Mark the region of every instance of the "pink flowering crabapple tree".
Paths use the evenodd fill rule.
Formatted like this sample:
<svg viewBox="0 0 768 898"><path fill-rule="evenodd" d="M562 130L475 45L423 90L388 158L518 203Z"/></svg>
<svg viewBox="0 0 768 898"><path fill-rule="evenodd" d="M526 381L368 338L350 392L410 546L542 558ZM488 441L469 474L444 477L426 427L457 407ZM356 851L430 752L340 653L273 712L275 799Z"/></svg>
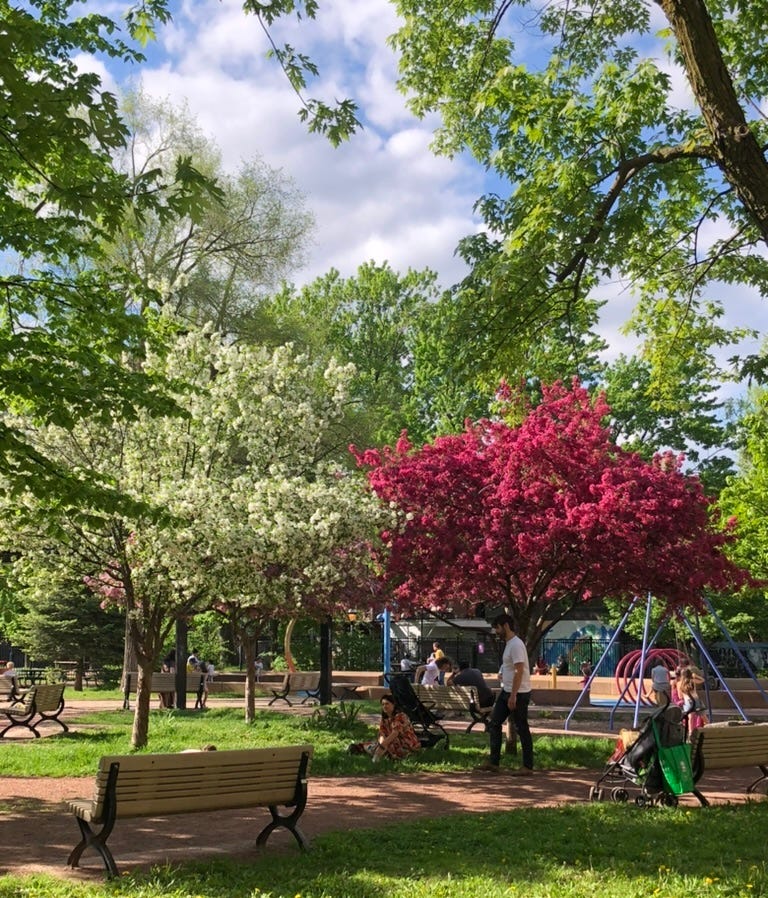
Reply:
<svg viewBox="0 0 768 898"><path fill-rule="evenodd" d="M593 400L576 380L568 387L558 383L544 389L541 404L528 410L518 425L487 419L467 424L461 433L440 437L418 449L403 435L395 447L355 453L359 464L367 470L370 486L382 501L398 509L398 524L383 534L389 553L384 577L399 608L465 609L478 603L508 608L532 656L545 631L580 604L609 597L623 599L650 592L671 607L699 606L703 590L724 590L743 582L746 574L729 560L723 550L732 536L717 524L712 506L697 478L683 473L682 458L665 453L648 462L616 445L604 423L610 410L602 394Z"/></svg>

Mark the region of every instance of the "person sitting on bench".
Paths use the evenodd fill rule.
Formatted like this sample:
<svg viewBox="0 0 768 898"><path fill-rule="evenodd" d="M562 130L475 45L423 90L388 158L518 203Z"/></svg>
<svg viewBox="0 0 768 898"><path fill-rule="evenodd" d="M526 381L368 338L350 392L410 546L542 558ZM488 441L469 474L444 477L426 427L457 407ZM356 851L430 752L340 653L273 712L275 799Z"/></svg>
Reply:
<svg viewBox="0 0 768 898"><path fill-rule="evenodd" d="M483 675L479 669L470 667L467 661L461 661L457 672L446 673L446 685L468 686L474 689L476 693L479 707L491 707L494 703L494 697L493 692L487 684ZM442 666L447 659L438 660L438 666ZM450 660L448 664L450 670Z"/></svg>

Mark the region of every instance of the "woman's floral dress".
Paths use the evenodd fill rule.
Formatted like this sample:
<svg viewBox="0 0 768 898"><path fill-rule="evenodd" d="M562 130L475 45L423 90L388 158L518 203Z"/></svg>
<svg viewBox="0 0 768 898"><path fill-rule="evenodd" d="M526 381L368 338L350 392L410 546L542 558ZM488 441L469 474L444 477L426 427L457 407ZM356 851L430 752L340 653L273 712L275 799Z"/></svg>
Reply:
<svg viewBox="0 0 768 898"><path fill-rule="evenodd" d="M392 759L402 759L412 752L420 749L421 745L411 723L406 714L398 710L391 718L383 717L379 727L379 735L382 739L386 739L394 733L394 738L386 747L386 754Z"/></svg>

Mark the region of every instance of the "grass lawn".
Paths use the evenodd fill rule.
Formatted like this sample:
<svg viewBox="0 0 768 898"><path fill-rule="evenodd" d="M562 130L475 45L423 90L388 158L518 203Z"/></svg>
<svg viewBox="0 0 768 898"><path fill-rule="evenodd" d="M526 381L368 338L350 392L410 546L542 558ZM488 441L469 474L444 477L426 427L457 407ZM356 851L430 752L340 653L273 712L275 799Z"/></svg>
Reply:
<svg viewBox="0 0 768 898"><path fill-rule="evenodd" d="M38 876L0 878L0 898L106 898L119 895L134 898L440 898L643 898L666 898L768 896L765 851L768 829L768 801L748 804L701 809L637 808L631 805L585 803L561 808L529 808L504 813L462 814L390 826L382 830L355 831L318 837L308 855L295 851L265 852L252 862L214 861L175 868L158 868L141 875L128 875L104 884L87 885Z"/></svg>
<svg viewBox="0 0 768 898"><path fill-rule="evenodd" d="M638 808L614 803L574 804L559 809L533 807L494 814L492 779L488 784L488 813L456 814L388 826L383 829L326 834L313 840L313 851L305 855L293 847L260 853L251 861L217 860L123 876L113 882L86 884L37 875L0 877L0 898L302 898L632 898L721 898L768 898L768 877L765 858L768 841L768 802L708 808ZM240 709L213 709L205 713L152 711L149 751L169 751L213 741L220 749L310 741L316 748L312 776L380 773L366 758L346 755L346 745L375 731L370 726L337 713L312 719L259 710L255 724L246 726ZM2 744L3 774L31 776L93 775L100 754L128 752L132 713L106 710L82 716L80 732L38 740L10 740ZM582 766L602 768L613 747L613 740L557 735L536 737L537 765L558 768ZM487 748L486 736L455 734L448 752L436 748L398 766L404 772L466 769L476 764Z"/></svg>
<svg viewBox="0 0 768 898"><path fill-rule="evenodd" d="M237 708L211 709L205 712L155 710L151 712L148 752L171 752L212 742L219 750L311 742L315 748L312 775L364 775L379 772L366 756L349 756L346 751L349 743L375 736L375 729L363 721L346 719L336 711L329 714L321 711L313 718L294 716L274 711L258 710L254 725L244 723L242 710ZM74 722L86 727L80 731L42 739L13 739L2 743L2 769L5 776L89 776L94 774L100 757L105 754L129 753L133 714L116 709L85 713ZM613 739L557 735L536 737L537 765L543 768L602 767L612 750ZM404 770L456 771L469 769L479 762L487 750L487 737L483 733L464 734L451 734L451 747L448 751L438 748L422 752L398 766ZM365 703L365 708L373 712L378 706Z"/></svg>

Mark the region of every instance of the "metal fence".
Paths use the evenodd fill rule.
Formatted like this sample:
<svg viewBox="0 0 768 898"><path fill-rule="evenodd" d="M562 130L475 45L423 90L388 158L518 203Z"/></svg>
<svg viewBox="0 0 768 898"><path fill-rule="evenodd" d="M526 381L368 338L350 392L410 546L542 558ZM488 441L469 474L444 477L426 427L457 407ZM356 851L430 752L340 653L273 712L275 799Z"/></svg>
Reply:
<svg viewBox="0 0 768 898"><path fill-rule="evenodd" d="M381 670L383 665L383 651L381 635L376 633L355 635L334 633L333 646L333 665L336 670ZM486 673L497 673L500 664L503 647L494 636L459 633L455 636L439 639L442 651L456 663L466 662ZM589 661L594 667L605 652L609 641L586 637L571 639L545 639L541 641L539 655L543 656L548 666L557 666L558 659L565 659L570 674L579 675L582 662ZM391 667L398 669L401 661L406 655L416 663L423 663L432 651L433 640L425 638L393 639L391 645ZM301 669L318 669L320 656L319 638L311 635L292 639L292 650L297 666ZM602 676L612 676L620 659L630 651L639 648L639 643L631 639L619 639L613 644L599 671ZM258 647L268 666L275 657L281 656L283 645L263 640Z"/></svg>
<svg viewBox="0 0 768 898"><path fill-rule="evenodd" d="M560 662L567 667L568 674L579 675L582 662L587 661L594 667L604 654L611 640L600 639L587 636L570 639L542 639L538 656L543 657L549 667L558 667ZM600 676L612 676L621 658L629 652L640 648L640 643L635 640L627 638L619 638L613 644L602 662L599 672Z"/></svg>

